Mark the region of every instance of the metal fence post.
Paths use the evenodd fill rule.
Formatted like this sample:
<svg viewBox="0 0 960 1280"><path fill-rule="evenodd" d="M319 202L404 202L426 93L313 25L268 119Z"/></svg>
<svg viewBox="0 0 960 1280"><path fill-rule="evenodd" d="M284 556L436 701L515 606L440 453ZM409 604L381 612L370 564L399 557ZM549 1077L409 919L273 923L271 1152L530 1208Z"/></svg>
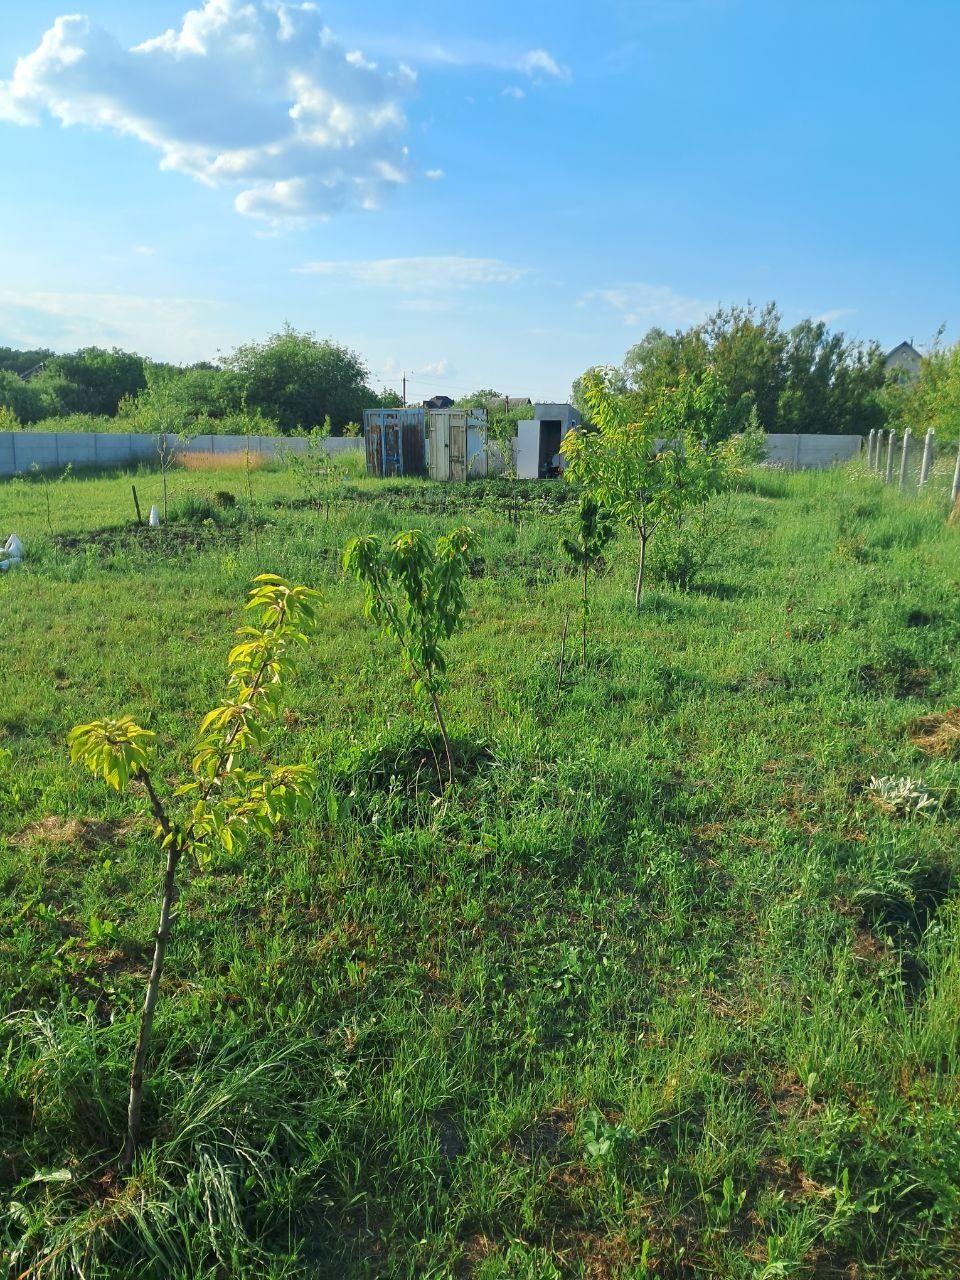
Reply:
<svg viewBox="0 0 960 1280"><path fill-rule="evenodd" d="M899 488L903 489L906 480L912 432L909 427L904 430L901 461L899 476Z"/></svg>
<svg viewBox="0 0 960 1280"><path fill-rule="evenodd" d="M935 432L933 428L929 428L926 432L918 487L923 488L927 483L933 459L934 449Z"/></svg>
<svg viewBox="0 0 960 1280"><path fill-rule="evenodd" d="M895 432L892 428L888 433L885 481L888 484L892 482L893 468L893 461L895 437Z"/></svg>

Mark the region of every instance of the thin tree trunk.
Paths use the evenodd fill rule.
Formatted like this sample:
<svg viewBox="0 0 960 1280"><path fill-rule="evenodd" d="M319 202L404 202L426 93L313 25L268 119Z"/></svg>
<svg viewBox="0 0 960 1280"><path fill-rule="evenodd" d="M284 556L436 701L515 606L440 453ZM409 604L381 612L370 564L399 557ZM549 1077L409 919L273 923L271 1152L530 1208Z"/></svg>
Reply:
<svg viewBox="0 0 960 1280"><path fill-rule="evenodd" d="M454 761L452 749L438 699L432 688L428 684L428 691L436 718L443 743L448 767L448 785L452 786L454 778Z"/></svg>
<svg viewBox="0 0 960 1280"><path fill-rule="evenodd" d="M144 1076L149 1049L155 1010L163 968L166 948L170 937L173 905L176 899L176 870L184 848L173 834L165 812L154 789L149 775L143 773L142 778L148 794L152 810L165 837L169 840L159 923L152 966L146 992L130 1079L127 1132L122 1159L123 1169L130 1170L136 1151L140 1132Z"/></svg>
<svg viewBox="0 0 960 1280"><path fill-rule="evenodd" d="M568 631L569 619L569 615L565 615L563 632L562 635L556 691L558 697L562 688L562 683L564 670L565 652Z"/></svg>
<svg viewBox="0 0 960 1280"><path fill-rule="evenodd" d="M123 1156L123 1168L130 1170L139 1140L144 1077L166 948L170 937L172 910L176 895L176 872L182 851L175 839L168 847L167 859L159 925L157 933L152 966L146 992L130 1079L127 1132Z"/></svg>
<svg viewBox="0 0 960 1280"><path fill-rule="evenodd" d="M649 535L642 532L640 534L640 553L639 566L635 590L635 606L639 611L641 594L643 586L645 567L646 544Z"/></svg>
<svg viewBox="0 0 960 1280"><path fill-rule="evenodd" d="M588 581L589 563L585 558L583 568L581 612L581 647L582 669L584 676L586 672L587 648L587 631Z"/></svg>

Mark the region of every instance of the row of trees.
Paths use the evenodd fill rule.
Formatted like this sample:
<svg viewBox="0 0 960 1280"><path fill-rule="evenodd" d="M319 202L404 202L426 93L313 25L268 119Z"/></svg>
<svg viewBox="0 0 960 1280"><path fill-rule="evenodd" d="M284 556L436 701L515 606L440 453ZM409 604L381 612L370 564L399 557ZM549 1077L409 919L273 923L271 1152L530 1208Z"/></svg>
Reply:
<svg viewBox="0 0 960 1280"><path fill-rule="evenodd" d="M915 383L898 382L885 374L883 351L876 342L862 344L811 319L785 330L775 303L757 309L751 305L720 308L703 323L671 334L655 327L628 350L621 364L605 372L610 393L623 397L630 417L640 417L686 374L699 383L710 370L721 384L725 435L733 435L754 424L769 432L864 433L887 426L935 427L942 438L954 439L960 430L960 345L945 349L936 340ZM134 353L90 347L65 356L45 349L22 350L0 347L0 417L6 427L75 415L103 418L119 417L144 430L161 383L165 404L174 405L179 430L198 423L203 430L234 429L236 415L255 416L260 431L291 432L329 426L336 435L362 420L363 408L400 404L397 391L373 392L364 360L346 346L286 327L263 342L245 344L217 360L182 367L150 361ZM479 390L458 405L487 404L495 435L514 435L517 420L531 416L530 406L512 407L494 390ZM584 377L573 383L573 402L589 418Z"/></svg>
<svg viewBox="0 0 960 1280"><path fill-rule="evenodd" d="M400 403L396 392L375 393L368 385L369 372L360 357L345 346L287 327L263 342L243 345L215 363L204 362L183 367L150 361L134 353L90 347L66 356L42 349L22 351L0 346L0 415L24 425L71 415L124 418L137 430L160 396L179 423L187 426L201 421L208 430L240 414L257 416L263 429L289 433L328 425L339 435L352 423L362 422L363 408Z"/></svg>
<svg viewBox="0 0 960 1280"><path fill-rule="evenodd" d="M671 333L655 327L627 351L621 365L608 372L609 389L625 398L632 416L642 416L666 389L677 386L682 373L701 381L709 369L722 384L727 434L734 434L754 420L766 432L804 432L865 434L885 423L888 413L883 351L877 342L863 343L850 339L841 332L831 333L823 321L806 320L787 330L773 301L759 310L751 305L720 308L701 324ZM589 412L585 379L580 377L573 386L573 401L585 414Z"/></svg>

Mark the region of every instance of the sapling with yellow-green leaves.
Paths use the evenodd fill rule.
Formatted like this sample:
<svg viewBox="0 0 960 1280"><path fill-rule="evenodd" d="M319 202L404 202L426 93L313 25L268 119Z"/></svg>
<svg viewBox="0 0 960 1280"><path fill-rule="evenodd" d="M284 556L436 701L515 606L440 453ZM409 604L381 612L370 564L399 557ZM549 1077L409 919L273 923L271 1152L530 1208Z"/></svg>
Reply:
<svg viewBox="0 0 960 1280"><path fill-rule="evenodd" d="M166 859L158 929L131 1072L123 1166L130 1169L139 1140L145 1071L164 960L174 918L178 868L185 857L205 865L218 851L241 851L252 835L268 835L280 821L306 809L313 770L307 764L271 765L254 755L265 747L269 722L279 715L283 682L294 671L296 650L308 643L316 624L317 592L265 573L253 581L246 608L258 614L257 623L239 628L239 641L228 654L229 674L224 699L202 719L192 750L190 776L167 796L157 761L156 735L128 718L100 720L74 727L68 736L72 760L85 766L120 793L132 783L141 786L146 806L155 823L155 834Z"/></svg>
<svg viewBox="0 0 960 1280"><path fill-rule="evenodd" d="M590 568L596 568L604 551L614 533L614 525L611 515L590 494L582 494L578 505L577 520L573 537L562 536L559 542L560 549L581 573L581 650L582 670L586 672L587 630L589 609L588 596L588 580Z"/></svg>
<svg viewBox="0 0 960 1280"><path fill-rule="evenodd" d="M449 785L454 781L454 756L438 697L447 666L443 642L450 639L461 624L466 604L464 587L475 542L474 532L465 525L437 538L433 544L419 528L398 533L385 543L374 534L350 540L344 552L344 567L365 585L365 614L397 641L416 690L427 694L435 716L445 752Z"/></svg>
<svg viewBox="0 0 960 1280"><path fill-rule="evenodd" d="M711 369L697 379L682 369L675 385L661 389L654 403L632 421L628 401L612 392L602 371L596 369L584 376L582 387L595 429L569 432L560 446L567 463L564 475L631 529L639 539L639 558L634 597L638 609L644 582L648 541L664 521L678 519L686 508L703 502L735 474L744 449L744 436L718 437L728 421L722 385Z"/></svg>

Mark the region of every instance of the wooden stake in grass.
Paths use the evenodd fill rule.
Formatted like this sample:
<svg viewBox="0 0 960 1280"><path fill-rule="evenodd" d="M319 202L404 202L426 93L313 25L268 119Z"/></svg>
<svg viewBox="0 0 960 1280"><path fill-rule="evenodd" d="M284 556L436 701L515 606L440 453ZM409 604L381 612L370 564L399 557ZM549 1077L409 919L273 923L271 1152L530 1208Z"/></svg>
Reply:
<svg viewBox="0 0 960 1280"><path fill-rule="evenodd" d="M447 665L443 644L460 627L466 604L464 585L476 539L470 527L462 526L430 543L423 531L416 529L398 533L385 545L375 534L351 540L344 552L343 567L365 585L365 613L397 641L416 690L426 694L434 712L446 756L449 786L454 782L454 755L438 697Z"/></svg>
<svg viewBox="0 0 960 1280"><path fill-rule="evenodd" d="M260 575L251 588L246 608L260 611L259 624L239 629L240 640L228 655L229 676L224 700L203 718L193 749L191 777L173 791L172 803L158 795L155 735L127 717L78 725L68 735L71 757L121 793L132 780L142 785L148 809L155 822L155 834L166 856L159 923L130 1076L127 1129L122 1158L123 1168L131 1168L140 1138L144 1081L165 956L174 920L178 869L184 854L206 862L218 846L229 852L241 849L252 833L268 834L281 819L303 809L312 772L307 765L241 767L242 752L262 745L267 722L279 714L281 684L293 668L293 648L306 643L316 623L315 592L272 575Z"/></svg>

